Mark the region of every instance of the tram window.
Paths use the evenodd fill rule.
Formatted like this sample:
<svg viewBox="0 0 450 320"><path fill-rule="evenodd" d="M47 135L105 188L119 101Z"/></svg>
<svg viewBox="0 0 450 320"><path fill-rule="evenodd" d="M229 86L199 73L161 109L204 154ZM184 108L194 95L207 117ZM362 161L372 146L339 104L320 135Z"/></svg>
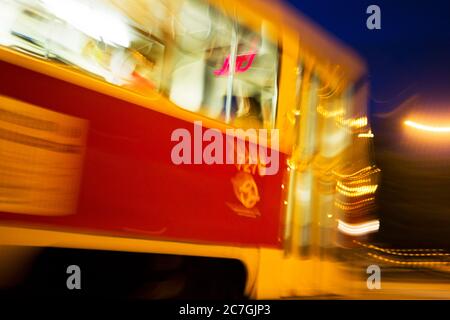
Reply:
<svg viewBox="0 0 450 320"><path fill-rule="evenodd" d="M266 37L266 23L261 23L261 29L259 33L251 31L238 22L223 14L204 1L196 0L190 0L183 2L176 20L175 33L176 34L172 73L171 74L169 96L173 102L185 109L233 124L238 127L271 128L274 123L276 107L278 47ZM231 72L231 67L234 63L234 72Z"/></svg>
<svg viewBox="0 0 450 320"><path fill-rule="evenodd" d="M43 58L65 64L96 76L110 83L147 95L154 90L159 91L180 107L239 127L272 128L275 122L277 94L278 46L268 38L268 21L262 21L258 30L248 29L239 17L229 17L218 8L211 6L207 0L0 0L0 44Z"/></svg>
<svg viewBox="0 0 450 320"><path fill-rule="evenodd" d="M269 128L274 125L277 99L278 47L267 38L267 24L263 23L261 26L261 34L256 34L247 30L242 27L238 27L238 34L239 44L237 48L237 53L233 93L239 97L240 101L238 111L236 114L235 122L246 121L248 125L255 126L258 121L262 127Z"/></svg>
<svg viewBox="0 0 450 320"><path fill-rule="evenodd" d="M144 93L151 90L159 90L161 82L161 75L165 46L154 36L148 32L149 27L140 25L130 16L124 15L122 9L113 1L95 0L67 0L63 1L55 0L24 0L16 1L0 0L2 21L0 25L0 44L8 46L35 55L64 63L95 75L111 83ZM128 1L128 10L137 5L135 1Z"/></svg>

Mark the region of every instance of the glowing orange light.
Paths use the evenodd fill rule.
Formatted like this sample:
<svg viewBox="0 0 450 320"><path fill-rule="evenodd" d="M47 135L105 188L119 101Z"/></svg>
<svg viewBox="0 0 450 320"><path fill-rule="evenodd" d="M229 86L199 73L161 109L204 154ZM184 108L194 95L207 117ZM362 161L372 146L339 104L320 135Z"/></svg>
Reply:
<svg viewBox="0 0 450 320"><path fill-rule="evenodd" d="M426 125L415 122L410 120L406 120L405 122L404 120L404 124L408 126L419 130L431 132L436 133L450 133L450 127L441 127Z"/></svg>
<svg viewBox="0 0 450 320"><path fill-rule="evenodd" d="M349 187L345 185L340 181L338 181L337 186L336 188L338 192L346 196L353 197L357 197L373 193L377 190L378 186L377 184L371 185L366 185L355 187Z"/></svg>
<svg viewBox="0 0 450 320"><path fill-rule="evenodd" d="M374 135L370 129L367 133L359 133L358 136L360 138L373 138L374 136Z"/></svg>

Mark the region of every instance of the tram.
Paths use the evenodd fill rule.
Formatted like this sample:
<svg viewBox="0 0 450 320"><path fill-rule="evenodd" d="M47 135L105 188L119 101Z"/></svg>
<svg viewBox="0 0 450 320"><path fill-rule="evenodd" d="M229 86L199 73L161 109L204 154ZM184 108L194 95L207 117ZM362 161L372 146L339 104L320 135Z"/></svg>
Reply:
<svg viewBox="0 0 450 320"><path fill-rule="evenodd" d="M232 259L240 261L246 269L245 295L254 299L281 298L314 294L338 294L351 289L345 284L338 252L378 230L379 224L374 209L378 171L372 159L372 134L367 115L368 82L366 65L360 57L308 19L280 1L234 0L64 0L0 0L0 246L54 247ZM248 164L176 163L171 156L176 142L171 138L175 130L181 129L194 135L198 122L201 134L212 128L225 138L229 129L264 130L270 137L279 136L279 143L257 141L278 155L279 165L275 174L261 174L258 161Z"/></svg>

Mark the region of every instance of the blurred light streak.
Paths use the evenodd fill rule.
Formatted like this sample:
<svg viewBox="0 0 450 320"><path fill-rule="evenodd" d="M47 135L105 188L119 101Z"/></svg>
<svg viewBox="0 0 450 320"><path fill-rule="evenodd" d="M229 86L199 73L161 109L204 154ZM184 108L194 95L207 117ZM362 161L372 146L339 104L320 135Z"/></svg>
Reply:
<svg viewBox="0 0 450 320"><path fill-rule="evenodd" d="M345 186L342 182L338 181L337 186L337 191L342 194L349 197L358 197L364 195L375 193L376 189L377 190L378 186L377 184L373 185L365 185L357 187L351 187Z"/></svg>
<svg viewBox="0 0 450 320"><path fill-rule="evenodd" d="M403 121L405 125L419 130L436 133L450 133L450 127L441 127L426 125L415 122L410 120Z"/></svg>
<svg viewBox="0 0 450 320"><path fill-rule="evenodd" d="M364 235L369 233L378 231L380 226L380 224L379 220L374 220L358 224L349 224L340 220L338 220L338 229L342 232L346 234L353 235Z"/></svg>
<svg viewBox="0 0 450 320"><path fill-rule="evenodd" d="M352 185L365 184L363 183L369 184L371 181L371 179L357 179L359 180L351 181L347 181L346 184L351 185Z"/></svg>
<svg viewBox="0 0 450 320"><path fill-rule="evenodd" d="M351 174L342 174L338 172L334 171L333 172L337 177L342 178L349 178L354 177L359 175L360 180L361 179L365 177L369 176L375 173L377 173L381 171L380 169L375 167L376 166L367 166Z"/></svg>
<svg viewBox="0 0 450 320"><path fill-rule="evenodd" d="M404 265L449 265L450 263L449 261L407 261L397 260L386 258L383 257L375 254L369 253L368 254L369 256L376 259L387 262L395 264Z"/></svg>
<svg viewBox="0 0 450 320"><path fill-rule="evenodd" d="M358 136L360 138L373 138L374 136L374 135L370 129L367 133L359 133Z"/></svg>
<svg viewBox="0 0 450 320"><path fill-rule="evenodd" d="M317 108L317 112L326 118L328 118L341 117L345 115L345 110L342 108L332 111L326 110L326 108L321 105L320 104Z"/></svg>
<svg viewBox="0 0 450 320"><path fill-rule="evenodd" d="M365 206L369 204L372 204L370 203L376 199L374 197L370 197L370 198L365 199L355 202L348 204L342 202L338 200L335 203L336 206L341 209L347 211L363 208Z"/></svg>
<svg viewBox="0 0 450 320"><path fill-rule="evenodd" d="M367 248L386 253L393 255L404 256L416 256L420 257L427 256L450 256L450 253L445 253L443 249L391 249L393 248L387 249L383 248L372 245L365 244L355 240L353 242ZM432 252L430 253L404 253L407 252L413 252L411 251L427 252L425 251Z"/></svg>
<svg viewBox="0 0 450 320"><path fill-rule="evenodd" d="M365 117L353 118L344 120L342 119L338 119L338 120L342 125L347 126L351 128L357 129L365 127L368 125L368 118L364 116Z"/></svg>

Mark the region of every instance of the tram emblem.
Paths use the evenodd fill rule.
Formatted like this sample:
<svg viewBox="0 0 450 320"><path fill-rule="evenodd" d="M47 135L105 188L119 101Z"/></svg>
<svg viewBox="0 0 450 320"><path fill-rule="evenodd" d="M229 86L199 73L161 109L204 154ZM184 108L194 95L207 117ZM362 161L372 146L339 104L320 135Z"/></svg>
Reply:
<svg viewBox="0 0 450 320"><path fill-rule="evenodd" d="M240 172L235 176L231 180L233 187L234 193L238 199L245 208L250 209L254 207L260 199L258 188L254 179L252 175L248 173L244 172Z"/></svg>

